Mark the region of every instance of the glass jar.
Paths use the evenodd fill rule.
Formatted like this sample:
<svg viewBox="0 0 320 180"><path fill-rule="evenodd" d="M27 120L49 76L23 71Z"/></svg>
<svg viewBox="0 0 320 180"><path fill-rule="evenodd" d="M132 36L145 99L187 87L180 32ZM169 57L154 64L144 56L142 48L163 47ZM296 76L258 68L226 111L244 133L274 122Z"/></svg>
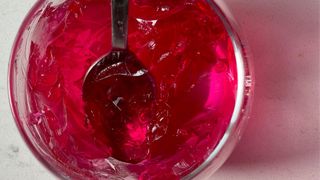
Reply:
<svg viewBox="0 0 320 180"><path fill-rule="evenodd" d="M92 64L111 49L110 34L110 2L106 0L39 0L28 14L19 31L13 49L9 69L9 92L13 116L23 138L36 157L50 170L56 175L65 179L85 179L89 178L100 179L150 179L165 178L176 179L207 178L220 167L227 158L240 138L247 121L252 94L252 79L247 60L247 51L244 47L235 22L227 8L221 1L217 2L208 0L181 0L172 2L168 0L151 1L145 0L130 0L129 17L129 49L140 59L146 70L153 78L155 92L154 103L148 107L147 113L138 113L140 117L146 117L142 124L127 124L115 127L104 121L106 116L92 110L86 111L87 104L82 98L82 83L88 70ZM113 113L127 116L129 112L135 116L141 109L138 101L130 102L127 111ZM124 153L140 157L141 161L133 163L119 158ZM115 79L109 88L110 92L119 79L114 74L122 69L120 67L109 71ZM143 135L142 139L136 140L138 128ZM125 86L127 93L133 87ZM138 79L133 79L130 83L137 83ZM114 121L120 120L112 116ZM125 93L119 100L123 100ZM118 93L111 91L112 95Z"/></svg>

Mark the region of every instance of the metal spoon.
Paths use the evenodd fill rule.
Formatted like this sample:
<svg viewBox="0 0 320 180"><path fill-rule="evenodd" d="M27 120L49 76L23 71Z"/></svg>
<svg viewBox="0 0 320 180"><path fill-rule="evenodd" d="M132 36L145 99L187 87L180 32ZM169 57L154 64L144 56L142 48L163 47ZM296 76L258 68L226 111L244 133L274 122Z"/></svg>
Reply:
<svg viewBox="0 0 320 180"><path fill-rule="evenodd" d="M145 109L154 100L154 89L152 77L132 52L128 50L127 46L128 26L128 0L112 0L112 50L88 69L82 88L83 92L83 99L85 103L85 109L87 118L86 123L95 127L98 131L102 131L111 139L110 146L112 149L112 157L124 162L137 163L146 158L149 154L149 150L146 141L140 142L126 134L127 133L126 124L129 123L136 124L137 118L141 110L138 108ZM135 144L135 146L123 146L126 144ZM142 133L142 137L147 135Z"/></svg>

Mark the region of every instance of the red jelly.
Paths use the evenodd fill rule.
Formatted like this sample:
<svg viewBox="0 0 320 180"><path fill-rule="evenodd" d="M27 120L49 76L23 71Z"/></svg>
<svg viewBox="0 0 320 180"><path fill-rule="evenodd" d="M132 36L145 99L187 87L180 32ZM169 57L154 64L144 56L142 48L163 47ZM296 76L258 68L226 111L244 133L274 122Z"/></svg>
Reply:
<svg viewBox="0 0 320 180"><path fill-rule="evenodd" d="M17 52L17 58L22 56L27 60L19 66L26 66L26 84L27 94L21 98L28 105L24 112L28 120L23 126L28 129L27 134L35 140L32 144L49 166L55 167L62 176L70 176L74 178L98 178L117 179L129 177L143 180L164 178L178 179L190 173L202 163L213 150L225 132L230 120L234 107L237 88L237 77L235 57L230 38L222 22L205 0L131 0L129 4L129 49L140 62L135 62L128 59L120 59L115 62L110 61L109 66L91 81L89 94L83 94L82 87L86 73L92 64L111 50L110 4L109 0L65 0L42 3L38 3L38 9L27 22L21 43L27 50Z"/></svg>

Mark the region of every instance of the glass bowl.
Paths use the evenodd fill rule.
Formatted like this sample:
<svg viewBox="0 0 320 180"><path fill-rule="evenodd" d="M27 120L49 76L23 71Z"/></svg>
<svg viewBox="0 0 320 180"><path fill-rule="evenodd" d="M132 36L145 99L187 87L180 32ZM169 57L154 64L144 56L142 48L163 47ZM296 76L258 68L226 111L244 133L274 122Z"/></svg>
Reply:
<svg viewBox="0 0 320 180"><path fill-rule="evenodd" d="M9 93L12 112L20 133L35 156L50 170L59 177L65 179L157 179L161 178L178 179L207 178L220 167L227 158L240 138L248 118L252 94L252 76L249 70L247 59L247 50L242 45L243 40L240 36L235 21L222 1L188 0L169 1L133 0L129 1L129 33L128 42L129 48L143 64L143 73L147 73L151 84L150 92L143 81L131 71L129 65L124 63L110 65L105 71L108 75L106 87L100 87L101 91L97 92L97 101L106 97L108 102L97 108L82 99L82 83L89 68L103 55L111 50L110 1L106 0L39 0L30 11L19 30L13 49L9 67ZM123 78L123 72L128 74Z"/></svg>

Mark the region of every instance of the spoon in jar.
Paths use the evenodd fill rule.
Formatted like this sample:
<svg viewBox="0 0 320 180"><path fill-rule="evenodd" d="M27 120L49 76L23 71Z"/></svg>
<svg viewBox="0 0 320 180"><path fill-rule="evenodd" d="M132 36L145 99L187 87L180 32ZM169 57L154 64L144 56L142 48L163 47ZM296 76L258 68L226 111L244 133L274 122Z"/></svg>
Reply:
<svg viewBox="0 0 320 180"><path fill-rule="evenodd" d="M147 133L140 129L146 129L146 123L141 116L148 113L151 105L154 99L154 87L152 79L148 72L132 52L127 48L128 28L128 0L111 0L112 12L112 47L111 51L100 59L90 67L86 74L82 88L83 94L83 99L85 103L86 120L86 124L90 124L96 131L101 132L106 135L107 139L106 141L112 150L110 155L115 158L124 162L137 163L146 158L149 154L149 149L147 141ZM133 133L140 136L132 136Z"/></svg>

